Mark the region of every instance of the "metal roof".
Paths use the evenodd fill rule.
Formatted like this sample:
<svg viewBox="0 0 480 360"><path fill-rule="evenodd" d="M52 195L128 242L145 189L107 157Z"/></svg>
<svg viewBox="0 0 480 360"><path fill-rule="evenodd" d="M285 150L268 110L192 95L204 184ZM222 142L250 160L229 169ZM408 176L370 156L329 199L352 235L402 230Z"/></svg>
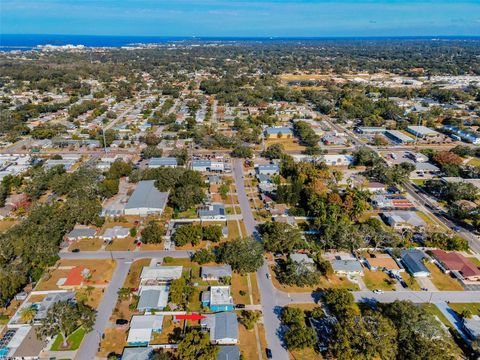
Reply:
<svg viewBox="0 0 480 360"><path fill-rule="evenodd" d="M125 209L144 208L149 208L164 209L166 205L168 198L168 192L160 192L155 186L155 180L149 180L147 181L140 181L137 185L133 193L125 206Z"/></svg>
<svg viewBox="0 0 480 360"><path fill-rule="evenodd" d="M171 166L176 166L177 164L177 159L174 157L159 157L155 158L151 158L149 161L148 166L151 167Z"/></svg>
<svg viewBox="0 0 480 360"><path fill-rule="evenodd" d="M219 278L221 277L232 276L232 269L230 265L226 265L222 266L203 266L201 269L201 276L210 278L211 277L215 277Z"/></svg>

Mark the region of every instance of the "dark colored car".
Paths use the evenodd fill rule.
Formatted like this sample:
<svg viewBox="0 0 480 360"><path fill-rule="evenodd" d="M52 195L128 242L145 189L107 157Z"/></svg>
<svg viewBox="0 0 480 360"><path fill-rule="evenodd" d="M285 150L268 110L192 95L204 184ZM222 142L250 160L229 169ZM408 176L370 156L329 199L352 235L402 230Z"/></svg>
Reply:
<svg viewBox="0 0 480 360"><path fill-rule="evenodd" d="M72 253L76 253L80 252L80 249L76 248L72 250Z"/></svg>
<svg viewBox="0 0 480 360"><path fill-rule="evenodd" d="M268 359L272 359L273 358L272 353L272 352L268 347L266 350L266 355Z"/></svg>
<svg viewBox="0 0 480 360"><path fill-rule="evenodd" d="M245 308L245 304L236 304L236 308L243 309Z"/></svg>
<svg viewBox="0 0 480 360"><path fill-rule="evenodd" d="M117 319L116 321L116 325L120 325L121 326L126 325L130 322L126 319Z"/></svg>

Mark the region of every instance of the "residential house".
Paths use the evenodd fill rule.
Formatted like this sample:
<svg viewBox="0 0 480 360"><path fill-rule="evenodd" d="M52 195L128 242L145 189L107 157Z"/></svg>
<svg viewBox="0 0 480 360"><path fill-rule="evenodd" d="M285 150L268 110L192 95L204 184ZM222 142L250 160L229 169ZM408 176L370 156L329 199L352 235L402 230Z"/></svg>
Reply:
<svg viewBox="0 0 480 360"><path fill-rule="evenodd" d="M203 160L193 160L192 163L192 169L196 171L205 172L209 171L214 172L222 172L226 169L225 168L223 161Z"/></svg>
<svg viewBox="0 0 480 360"><path fill-rule="evenodd" d="M392 211L383 213L383 217L388 225L397 230L408 228L422 228L426 226L425 222L416 212L412 211Z"/></svg>
<svg viewBox="0 0 480 360"><path fill-rule="evenodd" d="M238 322L236 313L232 312L224 312L226 311L212 314L204 314L205 318L201 320L201 327L208 330L210 335L210 340L212 344L222 345L237 344L238 342Z"/></svg>
<svg viewBox="0 0 480 360"><path fill-rule="evenodd" d="M36 305L37 311L36 316L35 314L34 322L39 322L47 316L47 313L51 306L58 302L65 301L75 302L76 300L75 293L70 291L66 292L60 292L48 293L46 297L38 304Z"/></svg>
<svg viewBox="0 0 480 360"><path fill-rule="evenodd" d="M373 193L380 193L385 192L385 184L378 182L369 182L367 186L366 190Z"/></svg>
<svg viewBox="0 0 480 360"><path fill-rule="evenodd" d="M207 306L213 311L230 311L234 309L234 304L233 299L231 295L231 286L211 286L209 291L204 291L202 294L202 305Z"/></svg>
<svg viewBox="0 0 480 360"><path fill-rule="evenodd" d="M337 275L348 276L361 276L364 274L362 265L357 259L352 256L347 257L343 256L337 256L335 259L331 260L331 264L334 271Z"/></svg>
<svg viewBox="0 0 480 360"><path fill-rule="evenodd" d="M308 254L297 253L293 253L289 255L290 260L291 260L296 263L301 265L307 269L311 271L315 270L316 269L314 260L307 255Z"/></svg>
<svg viewBox="0 0 480 360"><path fill-rule="evenodd" d="M428 259L426 255L423 251L416 249L411 250L401 250L401 260L404 265L409 273L414 277L430 277L430 272L424 263L424 259Z"/></svg>
<svg viewBox="0 0 480 360"><path fill-rule="evenodd" d="M91 275L90 270L84 266L76 266L70 270L66 278L62 280L63 282L57 286L63 289L73 289L77 288L82 287Z"/></svg>
<svg viewBox="0 0 480 360"><path fill-rule="evenodd" d="M268 175L270 176L278 174L280 170L278 165L276 164L264 164L262 165L258 165L257 169L257 173L260 175Z"/></svg>
<svg viewBox="0 0 480 360"><path fill-rule="evenodd" d="M202 280L209 281L217 281L223 278L230 277L231 279L232 275L232 269L230 265L223 265L221 266L203 266L201 269L201 276Z"/></svg>
<svg viewBox="0 0 480 360"><path fill-rule="evenodd" d="M451 272L459 278L461 279L465 279L469 281L480 281L480 271L477 266L470 261L462 255L456 252L448 252L441 250L432 250L431 253L433 256L447 272Z"/></svg>
<svg viewBox="0 0 480 360"><path fill-rule="evenodd" d="M158 285L147 285L141 286L139 296L137 307L138 310L143 311L149 312L153 310L163 310L167 306L169 295L170 285L166 284L162 284Z"/></svg>
<svg viewBox="0 0 480 360"><path fill-rule="evenodd" d="M163 315L158 315L134 315L130 322L130 327L127 340L127 344L130 346L145 346L149 345L153 333L159 333L162 331L163 323Z"/></svg>
<svg viewBox="0 0 480 360"><path fill-rule="evenodd" d="M150 360L152 356L153 351L153 347L149 346L145 347L125 347L121 358L123 360Z"/></svg>
<svg viewBox="0 0 480 360"><path fill-rule="evenodd" d="M144 266L140 275L141 283L140 281L141 286L150 285L155 285L166 284L173 280L178 279L182 276L183 266Z"/></svg>
<svg viewBox="0 0 480 360"><path fill-rule="evenodd" d="M94 229L86 227L76 227L66 235L66 239L70 241L74 241L82 239L91 238L95 237L96 233L97 233L96 229Z"/></svg>
<svg viewBox="0 0 480 360"><path fill-rule="evenodd" d="M205 220L226 220L226 217L227 218L225 209L224 204L216 203L210 205L198 208L198 215L200 219Z"/></svg>
<svg viewBox="0 0 480 360"><path fill-rule="evenodd" d="M130 233L130 229L125 227L119 226L114 226L114 227L106 229L104 233L98 237L103 240L106 241L111 241L115 239L122 239L128 237Z"/></svg>
<svg viewBox="0 0 480 360"><path fill-rule="evenodd" d="M236 345L225 345L219 347L219 351L217 354L216 360L240 360L240 351L238 346Z"/></svg>
<svg viewBox="0 0 480 360"><path fill-rule="evenodd" d="M124 213L126 215L146 216L152 214L157 214L161 215L166 207L169 193L167 192L160 192L155 186L155 180L149 180L147 181L140 181L133 192L125 206Z"/></svg>

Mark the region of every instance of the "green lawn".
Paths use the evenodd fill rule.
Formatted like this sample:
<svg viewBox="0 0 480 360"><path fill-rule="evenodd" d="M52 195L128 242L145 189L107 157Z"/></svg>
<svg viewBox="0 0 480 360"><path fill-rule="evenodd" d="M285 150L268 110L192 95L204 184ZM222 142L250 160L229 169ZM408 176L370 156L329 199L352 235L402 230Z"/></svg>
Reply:
<svg viewBox="0 0 480 360"><path fill-rule="evenodd" d="M461 315L462 311L465 310L470 310L473 315L480 315L480 303L449 303L449 307L453 309L457 314Z"/></svg>
<svg viewBox="0 0 480 360"><path fill-rule="evenodd" d="M77 350L79 347L85 335L85 330L81 327L80 327L67 338L67 342L68 344L67 348L63 348L61 347L63 340L63 336L59 334L56 338L51 348L51 351L64 351Z"/></svg>
<svg viewBox="0 0 480 360"><path fill-rule="evenodd" d="M426 311L432 315L437 317L443 324L449 328L453 328L453 326L445 316L438 308L435 304L431 304L430 302L429 304L423 303L425 304L421 304L421 305Z"/></svg>
<svg viewBox="0 0 480 360"><path fill-rule="evenodd" d="M437 289L441 291L462 291L463 289L460 283L449 275L442 272L436 265L431 263L427 263L426 266L431 273L431 280Z"/></svg>

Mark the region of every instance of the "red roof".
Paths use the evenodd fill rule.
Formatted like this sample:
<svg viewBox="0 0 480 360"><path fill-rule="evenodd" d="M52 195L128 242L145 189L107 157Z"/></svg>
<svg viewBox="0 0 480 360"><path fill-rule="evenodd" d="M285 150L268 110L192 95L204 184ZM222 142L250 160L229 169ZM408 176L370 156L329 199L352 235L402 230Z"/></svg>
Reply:
<svg viewBox="0 0 480 360"><path fill-rule="evenodd" d="M446 252L442 250L432 250L432 254L448 268L449 270L458 271L466 278L471 277L480 276L480 270L472 263L466 258L462 255L455 252Z"/></svg>
<svg viewBox="0 0 480 360"><path fill-rule="evenodd" d="M80 286L82 283L84 279L82 273L85 268L84 266L77 266L70 270L70 271L63 286Z"/></svg>

